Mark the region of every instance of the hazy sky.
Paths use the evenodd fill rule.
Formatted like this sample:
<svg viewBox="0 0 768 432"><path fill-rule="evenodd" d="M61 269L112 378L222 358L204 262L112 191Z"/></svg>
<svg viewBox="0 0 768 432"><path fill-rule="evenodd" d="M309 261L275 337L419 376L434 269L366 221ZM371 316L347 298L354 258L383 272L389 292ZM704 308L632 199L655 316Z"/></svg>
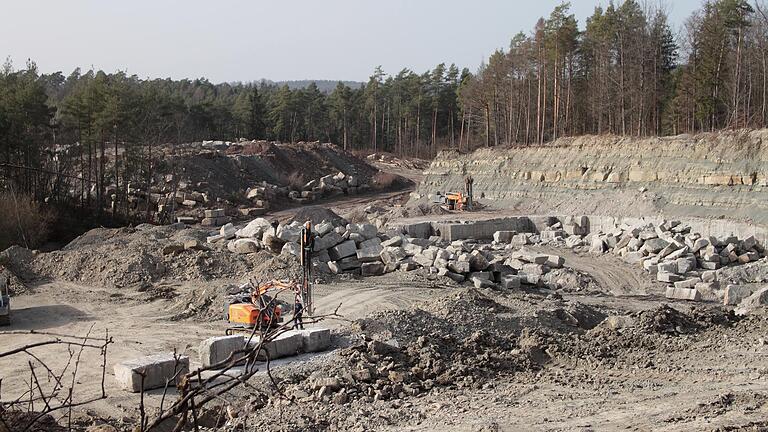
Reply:
<svg viewBox="0 0 768 432"><path fill-rule="evenodd" d="M109 72L123 70L141 77L208 78L214 82L230 81L320 79L365 81L376 66L381 64L386 73L396 73L405 66L420 73L441 62L452 63L474 70L496 48L507 47L512 36L519 31L530 31L539 17L548 15L559 1L543 0L516 1L510 0L250 0L213 1L187 0L0 0L0 57L10 56L18 68L32 58L43 72L63 71L66 75L76 67L102 69ZM702 0L667 0L665 4L677 28ZM597 3L607 4L607 0L572 0L572 9L582 25Z"/></svg>

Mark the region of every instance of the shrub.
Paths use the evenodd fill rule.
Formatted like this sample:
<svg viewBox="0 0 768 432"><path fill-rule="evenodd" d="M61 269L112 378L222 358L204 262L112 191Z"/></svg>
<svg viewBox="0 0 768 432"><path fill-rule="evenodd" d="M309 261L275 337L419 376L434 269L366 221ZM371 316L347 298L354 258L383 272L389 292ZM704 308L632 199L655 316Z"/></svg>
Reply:
<svg viewBox="0 0 768 432"><path fill-rule="evenodd" d="M301 191L306 183L304 180L304 175L297 171L293 171L290 175L286 177L286 182L292 191L293 190Z"/></svg>
<svg viewBox="0 0 768 432"><path fill-rule="evenodd" d="M4 250L12 245L18 245L33 249L38 248L47 240L53 219L52 213L28 196L9 192L1 192L0 197L0 250Z"/></svg>
<svg viewBox="0 0 768 432"><path fill-rule="evenodd" d="M380 171L374 175L373 180L373 184L376 189L388 189L392 187L394 183L398 181L399 176L388 172Z"/></svg>

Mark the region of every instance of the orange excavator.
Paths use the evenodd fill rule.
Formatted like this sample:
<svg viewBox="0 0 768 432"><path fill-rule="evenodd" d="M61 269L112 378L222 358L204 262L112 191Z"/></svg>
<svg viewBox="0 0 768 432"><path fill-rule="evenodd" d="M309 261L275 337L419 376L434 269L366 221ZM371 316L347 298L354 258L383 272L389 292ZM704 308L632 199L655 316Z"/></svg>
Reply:
<svg viewBox="0 0 768 432"><path fill-rule="evenodd" d="M250 295L240 295L226 304L225 318L231 325L226 331L227 336L237 332L250 332L256 329L260 331L265 330L279 326L283 321L283 310L277 299L277 295L284 293L291 293L291 300L295 297L300 300L304 308L311 316L314 312L312 289L313 285L311 270L311 256L314 244L311 222L307 222L303 227L300 242L301 252L300 263L302 267L302 279L300 283L288 280L273 280L258 284L251 281L241 289L249 288Z"/></svg>
<svg viewBox="0 0 768 432"><path fill-rule="evenodd" d="M273 280L256 285L252 282L248 283L251 288L250 296L243 295L226 304L226 319L231 325L226 331L227 336L237 332L250 332L255 328L264 330L279 326L283 319L282 315L283 311L277 300L277 295L284 291L295 292L296 284L289 281L277 281Z"/></svg>

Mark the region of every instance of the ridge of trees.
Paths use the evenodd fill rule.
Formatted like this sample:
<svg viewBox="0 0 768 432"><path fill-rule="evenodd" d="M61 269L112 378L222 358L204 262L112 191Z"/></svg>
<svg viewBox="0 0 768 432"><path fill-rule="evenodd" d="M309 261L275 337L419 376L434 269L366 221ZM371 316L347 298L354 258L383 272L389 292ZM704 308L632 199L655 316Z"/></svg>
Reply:
<svg viewBox="0 0 768 432"><path fill-rule="evenodd" d="M26 173L16 181L21 189L29 190L41 172L62 173L80 178L80 194L103 204L106 185L150 181L152 165L146 162L155 144L244 137L288 142L305 141L328 141L350 150L387 151L407 156L431 157L444 147L465 149L506 144L536 144L579 134L662 135L745 127L766 127L768 96L768 20L763 3L744 0L707 0L686 22L680 34L673 32L664 9L643 6L636 0L627 0L597 8L581 27L566 2L557 6L547 18L540 19L529 33L516 33L507 49L495 51L475 72L444 63L420 74L406 68L392 76L377 67L367 82L356 88L339 81L331 92L323 92L315 82L304 86L278 85L270 82L214 84L205 79L141 79L134 75L96 71L42 74L31 60L19 71L7 61L0 71L0 161L7 167L23 167ZM124 152L121 160L112 167L105 166L106 156ZM63 189L63 184L49 181L48 192ZM68 148L65 155L57 149Z"/></svg>

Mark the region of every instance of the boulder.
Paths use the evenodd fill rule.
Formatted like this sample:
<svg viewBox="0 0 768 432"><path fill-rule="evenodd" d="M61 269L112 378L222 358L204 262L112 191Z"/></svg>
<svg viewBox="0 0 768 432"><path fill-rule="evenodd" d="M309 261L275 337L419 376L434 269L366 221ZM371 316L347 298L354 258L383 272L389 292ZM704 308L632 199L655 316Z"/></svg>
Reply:
<svg viewBox="0 0 768 432"><path fill-rule="evenodd" d="M227 244L227 248L230 252L238 254L247 254L256 252L261 249L261 245L259 241L254 239L246 238L241 239L233 240Z"/></svg>
<svg viewBox="0 0 768 432"><path fill-rule="evenodd" d="M293 242L297 243L300 241L302 228L300 226L282 225L277 228L277 238L278 238L286 242Z"/></svg>
<svg viewBox="0 0 768 432"><path fill-rule="evenodd" d="M479 250L475 250L470 254L469 263L471 269L475 271L481 271L487 269L489 265L487 258Z"/></svg>
<svg viewBox="0 0 768 432"><path fill-rule="evenodd" d="M299 244L295 242L288 242L286 243L285 243L281 251L282 256L283 255L292 255L298 257L300 256L301 252L301 248Z"/></svg>
<svg viewBox="0 0 768 432"><path fill-rule="evenodd" d="M266 219L262 218L258 218L248 223L244 228L243 228L235 232L235 235L240 238L261 238L265 230L272 230L271 223Z"/></svg>
<svg viewBox="0 0 768 432"><path fill-rule="evenodd" d="M727 285L724 293L724 297L723 301L724 305L736 305L740 303L745 299L751 295L752 295L755 289L749 286L735 285Z"/></svg>
<svg viewBox="0 0 768 432"><path fill-rule="evenodd" d="M744 314L749 312L757 308L762 307L768 304L768 285L759 289L749 296L742 301L737 309L737 313Z"/></svg>
<svg viewBox="0 0 768 432"><path fill-rule="evenodd" d="M220 228L220 235L221 235L226 239L231 239L235 237L236 233L236 229L232 223L227 223Z"/></svg>

